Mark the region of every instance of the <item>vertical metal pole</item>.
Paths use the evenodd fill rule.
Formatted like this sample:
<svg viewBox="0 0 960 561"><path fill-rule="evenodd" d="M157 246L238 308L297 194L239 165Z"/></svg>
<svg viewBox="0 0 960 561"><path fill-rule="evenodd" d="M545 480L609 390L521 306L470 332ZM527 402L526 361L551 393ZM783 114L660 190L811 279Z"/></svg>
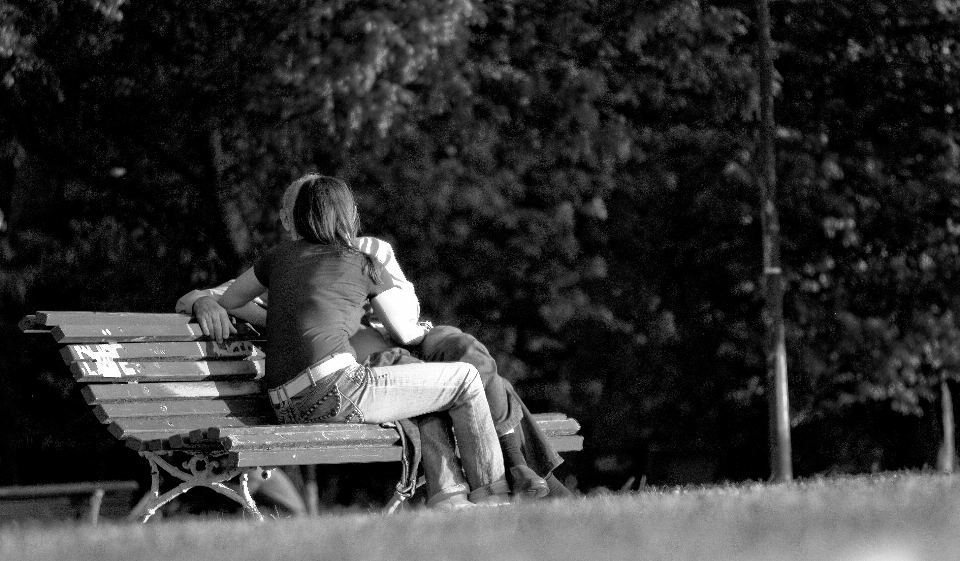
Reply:
<svg viewBox="0 0 960 561"><path fill-rule="evenodd" d="M941 396L941 409L942 439L937 462L939 471L946 473L954 473L956 458L955 433L954 407L947 376L945 372L941 372L940 382Z"/></svg>
<svg viewBox="0 0 960 561"><path fill-rule="evenodd" d="M758 16L758 37L761 122L759 144L759 157L760 171L758 175L761 192L761 224L762 230L764 299L763 320L765 328L765 351L767 375L767 391L769 410L771 481L787 481L792 479L792 468L785 340L783 316L783 281L780 260L780 227L776 204L776 189L775 130L773 106L773 59L771 43L769 0L757 0Z"/></svg>

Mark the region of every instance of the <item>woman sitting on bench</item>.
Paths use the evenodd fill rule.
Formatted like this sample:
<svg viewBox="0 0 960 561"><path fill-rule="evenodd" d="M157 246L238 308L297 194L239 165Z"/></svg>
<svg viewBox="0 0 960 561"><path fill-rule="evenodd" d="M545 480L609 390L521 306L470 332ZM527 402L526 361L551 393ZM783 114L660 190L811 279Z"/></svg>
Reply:
<svg viewBox="0 0 960 561"><path fill-rule="evenodd" d="M456 436L464 478L434 473L438 466L447 471L456 460L452 440L432 439L433 446L424 446L424 467L428 481L429 505L450 508L470 504L493 505L508 504L509 490L501 451L477 369L466 363L425 363L378 367L361 367L348 340L358 329L367 299L396 340L410 345L421 341L425 331L411 315L377 262L351 245L358 234L358 215L352 192L342 180L311 173L301 179L292 217L297 240L285 240L270 250L234 282L218 301L228 310L241 307L269 289L271 293L271 310L267 318L267 356L264 384L279 419L283 423L339 422L384 423L440 411L448 414ZM440 454L445 458L428 458L427 454Z"/></svg>

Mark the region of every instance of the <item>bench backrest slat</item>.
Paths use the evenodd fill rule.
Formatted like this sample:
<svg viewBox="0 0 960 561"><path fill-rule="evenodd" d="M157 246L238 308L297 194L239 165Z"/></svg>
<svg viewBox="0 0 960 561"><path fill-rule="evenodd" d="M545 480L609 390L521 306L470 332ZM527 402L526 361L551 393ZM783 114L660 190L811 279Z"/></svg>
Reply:
<svg viewBox="0 0 960 561"><path fill-rule="evenodd" d="M60 325L108 325L112 326L149 324L154 325L181 325L194 322L192 316L178 313L147 313L113 312L69 311L38 311L35 315L37 321L47 326Z"/></svg>
<svg viewBox="0 0 960 561"><path fill-rule="evenodd" d="M264 360L238 360L234 361L206 361L186 362L172 361L162 362L98 361L75 362L69 366L76 380L81 382L106 383L135 381L197 381L235 379L255 379L261 377L264 371Z"/></svg>
<svg viewBox="0 0 960 561"><path fill-rule="evenodd" d="M154 342L195 341L207 338L197 323L161 325L144 324L122 325L85 325L65 324L57 325L50 330L56 341L60 343L102 343L125 342ZM255 330L247 324L237 325L237 334L231 337L235 340L261 340L262 336Z"/></svg>
<svg viewBox="0 0 960 561"><path fill-rule="evenodd" d="M258 345L250 341L232 341L221 344L211 341L198 341L194 342L113 343L99 344L74 344L64 346L60 352L66 364L83 361L122 360L157 361L189 361L212 360L263 359L265 355Z"/></svg>
<svg viewBox="0 0 960 561"><path fill-rule="evenodd" d="M116 401L139 401L185 399L201 399L224 398L261 395L262 391L259 383L252 381L213 381L211 382L176 382L125 384L91 384L83 386L81 393L88 404L104 403Z"/></svg>

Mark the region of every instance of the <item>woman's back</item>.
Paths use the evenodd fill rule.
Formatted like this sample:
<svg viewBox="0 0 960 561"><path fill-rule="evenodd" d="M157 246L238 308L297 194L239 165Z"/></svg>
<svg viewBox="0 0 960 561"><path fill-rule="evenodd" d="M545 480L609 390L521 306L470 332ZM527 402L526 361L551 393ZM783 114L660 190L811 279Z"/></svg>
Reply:
<svg viewBox="0 0 960 561"><path fill-rule="evenodd" d="M390 284L376 284L368 271L368 258L359 252L339 251L332 246L314 244L302 240L283 242L270 250L254 267L256 278L270 290L270 312L267 320L268 356L265 380L267 387L278 386L325 357L338 353L356 354L348 340L359 328L365 301L389 288Z"/></svg>

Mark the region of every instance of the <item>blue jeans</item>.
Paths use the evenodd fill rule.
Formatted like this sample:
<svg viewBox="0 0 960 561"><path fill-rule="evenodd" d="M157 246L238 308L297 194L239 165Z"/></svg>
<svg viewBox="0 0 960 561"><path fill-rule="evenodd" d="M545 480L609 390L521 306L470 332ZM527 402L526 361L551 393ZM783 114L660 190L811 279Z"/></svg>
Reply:
<svg viewBox="0 0 960 561"><path fill-rule="evenodd" d="M502 435L518 426L522 417L522 411L518 400L512 400L504 386L505 380L499 376L496 362L487 348L473 336L451 326L437 325L428 331L418 349L419 358L427 362L465 362L474 366L478 369L492 418L498 435Z"/></svg>
<svg viewBox="0 0 960 561"><path fill-rule="evenodd" d="M339 422L382 423L439 412L447 415L432 415L418 421L424 443L423 463L429 491L433 496L454 494L465 490L460 474L465 475L472 499L508 492L502 455L477 368L465 363L448 363L424 363L374 367L349 367L328 376L315 385L292 397L290 401L276 409L278 417L284 423ZM459 467L448 427L445 417L449 417L460 453Z"/></svg>

